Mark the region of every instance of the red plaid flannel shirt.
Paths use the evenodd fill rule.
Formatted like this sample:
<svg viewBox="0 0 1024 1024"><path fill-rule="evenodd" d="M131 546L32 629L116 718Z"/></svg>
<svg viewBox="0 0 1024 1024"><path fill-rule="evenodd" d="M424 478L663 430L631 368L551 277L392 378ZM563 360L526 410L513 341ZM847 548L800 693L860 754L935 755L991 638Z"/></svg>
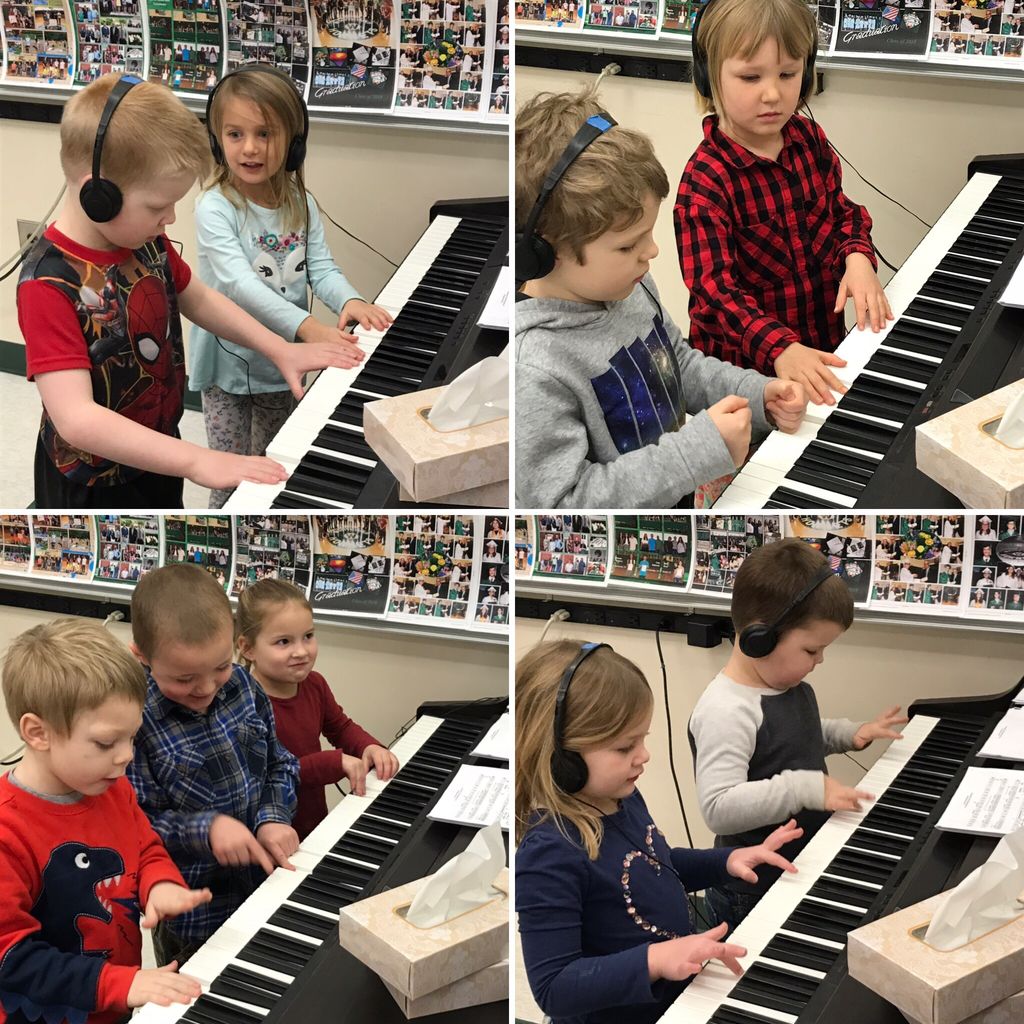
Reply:
<svg viewBox="0 0 1024 1024"><path fill-rule="evenodd" d="M796 341L821 350L834 351L845 334L843 315L833 314L847 255L863 252L878 269L870 237L871 219L865 208L851 202L842 191L840 162L819 126L795 114L783 128L783 146L777 161L760 158L719 131L716 115L704 118L704 139L684 169L674 210L678 251L684 280L689 291L690 344L709 355L770 375L779 353Z"/></svg>

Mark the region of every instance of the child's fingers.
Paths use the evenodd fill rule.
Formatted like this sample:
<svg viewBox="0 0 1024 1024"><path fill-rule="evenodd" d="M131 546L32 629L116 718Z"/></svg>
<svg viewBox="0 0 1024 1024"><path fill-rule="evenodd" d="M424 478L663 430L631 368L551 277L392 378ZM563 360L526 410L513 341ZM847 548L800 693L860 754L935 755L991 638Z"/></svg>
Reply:
<svg viewBox="0 0 1024 1024"><path fill-rule="evenodd" d="M265 871L268 875L273 873L274 869L274 863L267 851L254 836L250 836L245 845L244 850L248 857L247 863L257 862Z"/></svg>

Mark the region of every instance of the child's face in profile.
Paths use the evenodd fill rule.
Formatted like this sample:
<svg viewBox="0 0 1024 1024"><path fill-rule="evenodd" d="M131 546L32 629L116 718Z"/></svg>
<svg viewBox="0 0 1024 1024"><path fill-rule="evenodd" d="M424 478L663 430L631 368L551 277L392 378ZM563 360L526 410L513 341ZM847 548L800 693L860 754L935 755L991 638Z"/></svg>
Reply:
<svg viewBox="0 0 1024 1024"><path fill-rule="evenodd" d="M196 178L189 171L175 175L170 175L125 190L122 208L116 217L108 222L94 225L98 232L112 247L137 249L164 233L166 226L175 223L175 205L188 193Z"/></svg>
<svg viewBox="0 0 1024 1024"><path fill-rule="evenodd" d="M132 644L132 650L143 664L147 666L158 688L165 697L195 712L203 713L209 709L216 695L229 679L232 673L234 648L232 624L228 621L210 640L195 644L187 644L179 640L166 641L158 646L156 653L148 658Z"/></svg>
<svg viewBox="0 0 1024 1024"><path fill-rule="evenodd" d="M785 632L780 639L774 651L766 657L754 660L755 670L765 686L782 691L796 686L824 661L824 651L843 631L842 625L826 620L816 620Z"/></svg>
<svg viewBox="0 0 1024 1024"><path fill-rule="evenodd" d="M631 795L650 755L645 743L651 724L653 714L649 713L628 726L605 746L583 752L582 756L588 768L588 781L580 793L581 797L604 811L611 813L617 808L618 801Z"/></svg>

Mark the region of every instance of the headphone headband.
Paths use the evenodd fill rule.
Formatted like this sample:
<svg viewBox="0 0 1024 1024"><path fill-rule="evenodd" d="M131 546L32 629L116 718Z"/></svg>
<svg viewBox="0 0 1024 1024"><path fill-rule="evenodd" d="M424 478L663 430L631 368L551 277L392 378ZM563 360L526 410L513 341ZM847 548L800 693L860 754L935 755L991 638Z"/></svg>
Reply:
<svg viewBox="0 0 1024 1024"><path fill-rule="evenodd" d="M106 134L111 120L118 106L130 90L141 82L139 76L124 74L115 82L109 93L98 123L94 142L91 179L82 186L79 195L80 205L88 217L95 222L104 223L116 217L123 203L123 196L117 184L101 176L102 152Z"/></svg>
<svg viewBox="0 0 1024 1024"><path fill-rule="evenodd" d="M578 752L563 749L564 731L565 703L569 686L575 673L584 660L597 650L603 648L611 649L609 644L593 642L583 643L579 652L563 672L556 695L553 727L554 731L554 747L551 759L552 778L558 788L569 794L576 793L585 786L588 773L586 763Z"/></svg>

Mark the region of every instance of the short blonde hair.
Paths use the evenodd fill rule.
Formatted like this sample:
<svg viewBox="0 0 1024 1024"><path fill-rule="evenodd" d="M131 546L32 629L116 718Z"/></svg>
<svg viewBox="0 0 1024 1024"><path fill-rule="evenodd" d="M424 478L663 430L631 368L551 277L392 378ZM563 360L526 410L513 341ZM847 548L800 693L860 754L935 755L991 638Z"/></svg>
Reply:
<svg viewBox="0 0 1024 1024"><path fill-rule="evenodd" d="M709 98L698 94L698 104L705 113L721 113L720 85L722 64L728 59L750 60L767 39L776 40L781 53L795 60L809 61L818 37L814 16L802 0L714 0L702 14L694 44L705 53L709 85L713 96Z"/></svg>
<svg viewBox="0 0 1024 1024"><path fill-rule="evenodd" d="M98 707L110 698L119 697L142 707L146 698L147 684L143 668L128 649L97 621L75 618L62 618L29 629L18 636L7 651L2 667L2 687L8 713L16 728L26 713L33 713L45 721L61 736L70 736L76 717L81 713Z"/></svg>
<svg viewBox="0 0 1024 1024"><path fill-rule="evenodd" d="M201 181L207 174L212 161L207 136L199 120L166 85L140 81L122 98L109 122L102 147L101 174L124 192L142 183L186 173ZM83 173L91 171L95 140L101 115L113 88L122 74L108 74L97 79L72 97L65 106L60 129L62 167L67 181L77 183Z"/></svg>
<svg viewBox="0 0 1024 1024"><path fill-rule="evenodd" d="M556 250L567 245L580 263L584 246L610 230L626 230L643 217L645 200L652 194L660 201L669 194L667 174L656 156L650 139L640 131L616 125L596 140L571 164L552 192L536 226L536 233L546 239ZM581 126L603 109L595 87L576 93L542 93L527 101L517 112L515 122L515 193L517 229L523 228L538 197L544 179Z"/></svg>
<svg viewBox="0 0 1024 1024"><path fill-rule="evenodd" d="M209 642L224 629L233 630L233 618L230 603L224 590L212 574L195 565L182 563L163 566L143 576L133 593L131 605L133 639L140 653L149 659L155 657L160 645L171 642L195 645Z"/></svg>

